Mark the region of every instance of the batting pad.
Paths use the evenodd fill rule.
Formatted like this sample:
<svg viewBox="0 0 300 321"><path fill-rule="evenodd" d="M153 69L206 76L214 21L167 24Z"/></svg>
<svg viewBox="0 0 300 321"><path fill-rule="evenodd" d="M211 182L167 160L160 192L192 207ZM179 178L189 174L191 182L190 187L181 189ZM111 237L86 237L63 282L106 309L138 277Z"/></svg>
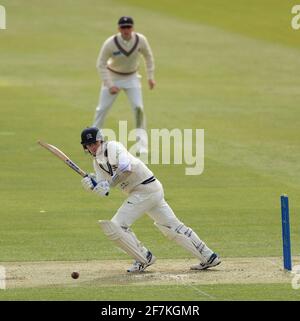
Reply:
<svg viewBox="0 0 300 321"><path fill-rule="evenodd" d="M144 264L148 262L140 243L134 234L134 233L129 230L125 230L111 221L109 220L99 220L99 223L104 232L105 235L119 247L136 260Z"/></svg>
<svg viewBox="0 0 300 321"><path fill-rule="evenodd" d="M203 262L207 262L206 261L205 257L201 254L201 251L206 248L206 247L205 243L201 241L197 235L189 228L182 224L182 225L178 227L174 231L172 228L162 225L159 224L155 222L156 223L154 223L157 227L168 239L173 240L182 247L198 258Z"/></svg>

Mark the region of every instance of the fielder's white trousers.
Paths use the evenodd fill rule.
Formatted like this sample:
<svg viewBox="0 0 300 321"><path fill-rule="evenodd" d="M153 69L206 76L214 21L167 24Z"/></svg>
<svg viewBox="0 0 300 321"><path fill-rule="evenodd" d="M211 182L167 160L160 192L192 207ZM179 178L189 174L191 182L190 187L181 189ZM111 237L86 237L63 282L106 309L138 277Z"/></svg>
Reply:
<svg viewBox="0 0 300 321"><path fill-rule="evenodd" d="M136 127L137 129L136 133L137 137L137 148L140 152L143 149L148 149L148 138L146 132L146 122L144 112L142 94L141 84L137 73L127 76L123 76L110 72L114 85L115 86L124 91L127 96L134 114ZM94 117L93 126L100 128L103 128L105 118L108 112L112 106L119 93L113 95L109 93L109 88L103 85L100 92L99 102Z"/></svg>

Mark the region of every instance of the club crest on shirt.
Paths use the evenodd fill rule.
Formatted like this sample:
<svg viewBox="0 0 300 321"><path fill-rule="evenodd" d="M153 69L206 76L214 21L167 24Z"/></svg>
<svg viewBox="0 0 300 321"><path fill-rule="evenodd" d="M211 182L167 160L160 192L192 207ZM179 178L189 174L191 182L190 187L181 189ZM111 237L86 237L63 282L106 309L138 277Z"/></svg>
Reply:
<svg viewBox="0 0 300 321"><path fill-rule="evenodd" d="M122 51L114 51L113 54L115 56L123 54L120 52Z"/></svg>

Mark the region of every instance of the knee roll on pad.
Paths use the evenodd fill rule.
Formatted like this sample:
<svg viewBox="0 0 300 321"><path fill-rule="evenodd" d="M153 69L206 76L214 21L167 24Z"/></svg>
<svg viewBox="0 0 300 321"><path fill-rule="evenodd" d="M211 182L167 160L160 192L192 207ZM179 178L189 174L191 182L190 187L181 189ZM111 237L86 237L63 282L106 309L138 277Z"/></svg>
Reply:
<svg viewBox="0 0 300 321"><path fill-rule="evenodd" d="M99 220L99 223L106 236L129 255L136 260L142 263L147 263L146 255L143 250L143 248L133 232L132 233L129 229L123 228L119 226L113 222L109 220Z"/></svg>

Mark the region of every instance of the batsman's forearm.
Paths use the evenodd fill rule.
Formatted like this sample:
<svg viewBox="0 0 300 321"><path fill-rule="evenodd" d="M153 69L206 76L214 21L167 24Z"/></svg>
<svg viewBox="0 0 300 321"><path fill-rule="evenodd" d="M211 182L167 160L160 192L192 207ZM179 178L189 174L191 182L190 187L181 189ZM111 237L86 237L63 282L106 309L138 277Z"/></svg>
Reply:
<svg viewBox="0 0 300 321"><path fill-rule="evenodd" d="M110 187L114 187L124 180L126 180L126 179L131 173L131 171L124 171L126 172L117 173L114 175L112 180L110 184Z"/></svg>

